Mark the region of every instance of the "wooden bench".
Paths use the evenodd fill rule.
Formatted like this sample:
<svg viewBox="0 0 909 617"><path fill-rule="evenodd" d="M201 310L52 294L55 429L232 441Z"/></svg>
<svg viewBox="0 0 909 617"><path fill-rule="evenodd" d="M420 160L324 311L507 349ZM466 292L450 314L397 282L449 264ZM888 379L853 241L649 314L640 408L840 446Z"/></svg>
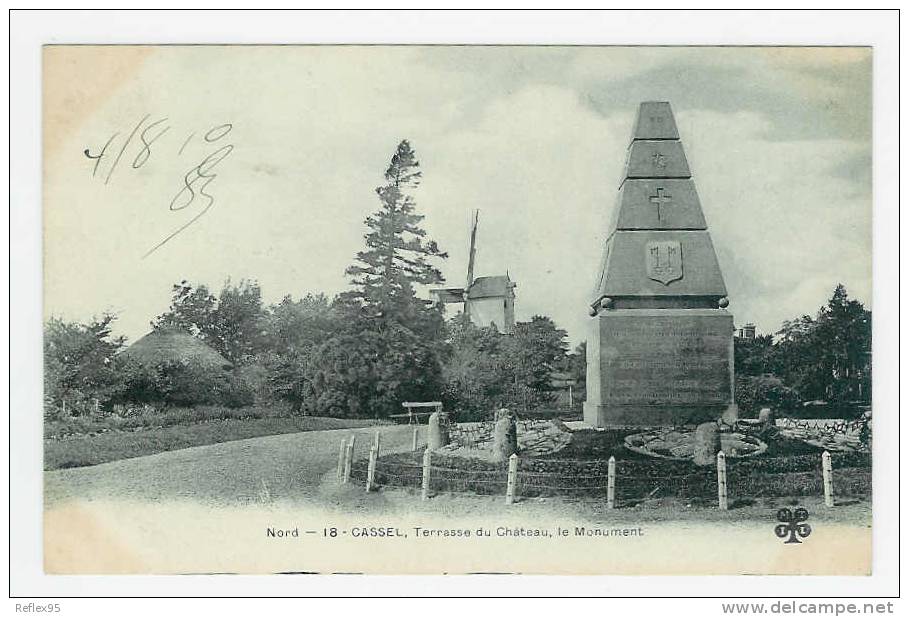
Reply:
<svg viewBox="0 0 909 617"><path fill-rule="evenodd" d="M402 406L408 411L403 414L393 414L388 417L397 421L406 419L408 424L420 423L420 418L428 416L437 411L442 411L442 403L437 401L430 402L403 402ZM421 412L413 410L422 408L432 408L432 411Z"/></svg>

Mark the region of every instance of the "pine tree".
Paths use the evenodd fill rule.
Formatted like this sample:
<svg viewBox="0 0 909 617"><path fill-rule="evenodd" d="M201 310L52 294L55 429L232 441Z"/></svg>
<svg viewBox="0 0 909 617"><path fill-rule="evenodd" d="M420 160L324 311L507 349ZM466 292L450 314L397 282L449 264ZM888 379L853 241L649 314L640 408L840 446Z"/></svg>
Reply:
<svg viewBox="0 0 909 617"><path fill-rule="evenodd" d="M871 312L865 309L861 302L850 299L844 286L839 284L826 304L821 307L815 318L805 315L798 319L785 322L779 332L769 360L787 384L797 388L803 399L823 399L835 403L870 399L871 373L870 359L871 345Z"/></svg>
<svg viewBox="0 0 909 617"><path fill-rule="evenodd" d="M365 237L367 249L357 254L357 263L346 269L356 290L349 295L360 300L368 318L392 319L402 324L413 324L430 302L416 297L415 285L436 285L444 282L441 271L429 262L429 258L446 258L447 254L441 251L435 241L426 238L426 232L420 226L423 216L415 212L416 203L411 192L419 186L422 173L414 151L407 140L402 140L398 146L384 175L387 183L375 189L381 203L381 208L365 220L369 231Z"/></svg>
<svg viewBox="0 0 909 617"><path fill-rule="evenodd" d="M851 399L870 397L870 365L867 361L871 351L871 312L866 310L861 302L849 298L846 289L842 284L838 284L826 306L821 308L816 319L815 340L815 348L818 356L815 361L826 369L825 389L827 397L834 401L845 401Z"/></svg>
<svg viewBox="0 0 909 617"><path fill-rule="evenodd" d="M444 280L440 271L428 260L448 257L420 226L423 216L416 213L412 193L418 186L422 175L415 153L405 139L398 146L385 173L386 184L375 188L382 207L364 221L369 230L365 236L366 249L357 254L356 263L347 269L353 289L339 297L332 307L339 316L339 328L332 337L317 347L307 365L305 404L315 414L383 417L400 410L400 402L408 400L437 400L442 389L440 358L444 347L444 321L440 307L417 296L417 286L441 284Z"/></svg>

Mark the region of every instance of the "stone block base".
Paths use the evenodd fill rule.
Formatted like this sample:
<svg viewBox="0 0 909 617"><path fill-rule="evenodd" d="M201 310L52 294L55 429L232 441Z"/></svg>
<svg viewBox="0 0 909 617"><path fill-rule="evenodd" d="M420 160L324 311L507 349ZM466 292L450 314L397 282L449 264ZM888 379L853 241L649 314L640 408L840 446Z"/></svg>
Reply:
<svg viewBox="0 0 909 617"><path fill-rule="evenodd" d="M706 422L716 421L722 416L725 407L710 407L648 406L615 406L601 405L585 402L583 407L584 415L584 422L594 427L650 427L696 425Z"/></svg>
<svg viewBox="0 0 909 617"><path fill-rule="evenodd" d="M584 406L584 420L595 427L636 426L674 426L706 422L718 419L733 400L733 320L730 314L720 309L610 309L601 312L592 322L587 345L587 400Z"/></svg>

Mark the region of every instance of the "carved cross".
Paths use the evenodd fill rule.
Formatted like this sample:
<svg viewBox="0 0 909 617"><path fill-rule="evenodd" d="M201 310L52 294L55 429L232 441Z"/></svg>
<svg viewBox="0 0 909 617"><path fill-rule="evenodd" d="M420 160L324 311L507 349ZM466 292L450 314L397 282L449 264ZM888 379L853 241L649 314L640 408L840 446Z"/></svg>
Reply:
<svg viewBox="0 0 909 617"><path fill-rule="evenodd" d="M649 201L657 206L658 221L662 222L661 213L661 207L664 205L669 205L671 202L672 196L664 193L664 188L657 188L657 195L651 196L649 197Z"/></svg>

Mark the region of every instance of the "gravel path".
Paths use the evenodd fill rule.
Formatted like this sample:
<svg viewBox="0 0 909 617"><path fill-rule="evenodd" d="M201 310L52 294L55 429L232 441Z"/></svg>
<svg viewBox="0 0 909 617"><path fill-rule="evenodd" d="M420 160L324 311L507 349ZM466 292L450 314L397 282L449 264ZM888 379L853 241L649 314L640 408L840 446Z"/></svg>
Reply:
<svg viewBox="0 0 909 617"><path fill-rule="evenodd" d="M337 465L339 444L353 433L357 434L355 458L367 457L375 431L380 431L383 452L411 448L412 426L383 426L366 428L303 432L262 437L184 449L86 467L44 472L45 508L66 500L98 500L161 501L175 499L186 499L201 503L232 505L274 500L295 501L315 498L324 478L328 476L333 480Z"/></svg>
<svg viewBox="0 0 909 617"><path fill-rule="evenodd" d="M164 503L179 501L205 506L277 505L291 508L308 505L351 513L428 513L463 516L502 508L503 497L462 494L441 494L426 502L419 501L419 489L392 489L366 494L361 483L340 487L335 483L339 444L356 434L355 458L366 458L376 430L380 431L382 452L410 450L412 442L412 426L385 426L275 435L184 449L92 466L44 472L46 510L67 502L103 502ZM601 519L658 522L673 520L767 521L777 507L791 501L810 506L813 519L870 526L870 500L842 500L838 508L824 508L820 497L793 499L759 500L754 505L721 512L712 507L689 507L680 499L651 499L637 507L605 511L603 499L521 499L521 516L533 518L547 513L587 520ZM426 427L421 425L420 443L424 445Z"/></svg>

